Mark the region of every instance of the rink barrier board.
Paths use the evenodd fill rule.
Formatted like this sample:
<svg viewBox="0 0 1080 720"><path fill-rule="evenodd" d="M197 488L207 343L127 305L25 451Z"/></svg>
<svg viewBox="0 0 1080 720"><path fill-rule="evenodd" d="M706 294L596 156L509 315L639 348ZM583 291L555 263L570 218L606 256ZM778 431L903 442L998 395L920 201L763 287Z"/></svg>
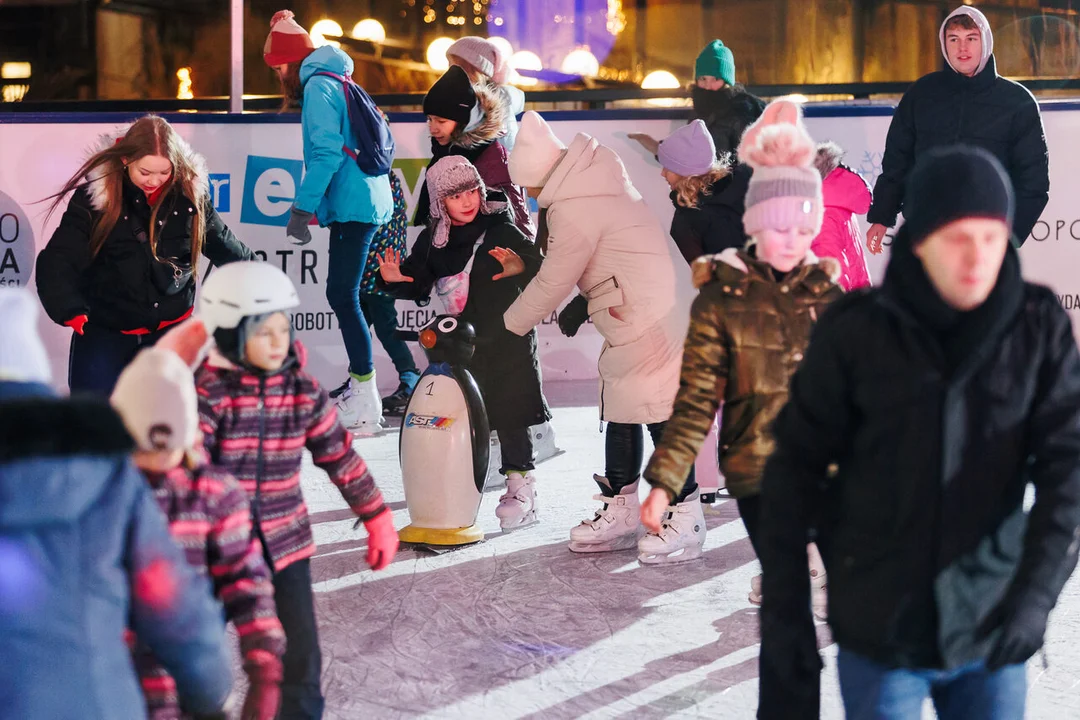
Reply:
<svg viewBox="0 0 1080 720"><path fill-rule="evenodd" d="M293 192L303 176L302 145L298 114L219 114L163 113L209 162L215 205L234 232L265 259L280 265L296 282L302 305L290 314L309 350L309 368L325 385L336 386L343 379L346 360L336 321L324 297L327 231L313 229L314 242L299 248L286 241L284 231ZM59 211L45 228L44 207L33 202L53 193L76 168L98 137L139 116L131 113L0 114L0 285L32 286L34 258L60 219ZM1052 196L1039 224L1021 251L1025 276L1051 287L1080 327L1080 282L1074 269L1080 267L1080 207L1069 201L1080 194L1080 177L1075 173L1073 159L1080 156L1080 102L1050 100L1041 104L1050 148ZM673 210L657 161L626 136L628 120L635 130L662 138L684 122L689 113L684 107L542 112L567 145L578 131L589 133L621 155L632 180L665 228L669 226ZM878 174L892 107L886 104L823 104L806 106L806 125L816 140L834 140L847 150L845 162L873 184ZM573 338L565 338L557 329L554 313L538 327L544 380L595 380L601 339L589 323ZM391 118L398 149L395 169L405 186L411 216L431 151L421 113L394 113ZM41 325L58 385L64 385L70 332L42 318ZM436 307L399 302L399 319L405 332L413 332L439 313ZM396 375L380 344L374 343L380 385L389 391L396 387ZM670 250L678 272L681 299L686 302L693 293L687 269L672 242ZM868 258L873 279L880 280L888 254ZM414 354L422 368L424 360L417 347ZM420 231L410 227L410 243Z"/></svg>

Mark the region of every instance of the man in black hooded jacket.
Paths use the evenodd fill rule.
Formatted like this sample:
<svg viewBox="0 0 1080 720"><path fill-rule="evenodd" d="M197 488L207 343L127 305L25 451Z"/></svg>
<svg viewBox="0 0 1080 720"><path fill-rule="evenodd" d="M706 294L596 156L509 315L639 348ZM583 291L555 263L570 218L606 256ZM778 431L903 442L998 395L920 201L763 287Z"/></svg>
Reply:
<svg viewBox="0 0 1080 720"><path fill-rule="evenodd" d="M1008 241L1014 202L1005 169L983 149L952 147L927 152L908 179L906 224L899 230L882 288L848 294L821 317L774 428L776 447L763 476L760 557L763 568L762 646L759 718L816 718L820 664L810 604L806 543L811 514L819 513L818 542L828 570L828 619L839 651L838 670L848 719L919 717L924 698L932 695L940 718L1022 718L1026 689L1024 664L1042 645L1049 614L1076 564L1080 531L1080 359L1070 320L1049 289L1022 281L1017 253ZM1024 513L1027 483L1035 485L1035 505Z"/></svg>
<svg viewBox="0 0 1080 720"><path fill-rule="evenodd" d="M917 158L932 148L960 143L981 147L992 153L1006 169L1015 191L1016 205L1013 227L1016 242L1024 244L1045 207L1049 196L1048 152L1038 104L1030 92L1017 83L998 76L993 51L993 36L987 18L976 8L964 6L951 13L940 28L940 41L947 64L946 69L924 76L907 91L896 108L887 137L881 172L873 192L873 204L866 217L872 225L867 234L867 246L871 253L880 253L887 228L895 225L898 213L905 209L905 182Z"/></svg>

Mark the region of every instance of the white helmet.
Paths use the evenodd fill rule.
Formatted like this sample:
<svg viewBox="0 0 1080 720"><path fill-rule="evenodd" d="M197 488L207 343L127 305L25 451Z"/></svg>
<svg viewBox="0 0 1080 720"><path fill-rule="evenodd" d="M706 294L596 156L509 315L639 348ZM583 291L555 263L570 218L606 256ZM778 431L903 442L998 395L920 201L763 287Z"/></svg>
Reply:
<svg viewBox="0 0 1080 720"><path fill-rule="evenodd" d="M294 284L282 270L265 262L234 262L214 270L202 286L198 306L198 315L205 325L209 334L213 334L219 329L236 329L245 317L283 311L300 305Z"/></svg>

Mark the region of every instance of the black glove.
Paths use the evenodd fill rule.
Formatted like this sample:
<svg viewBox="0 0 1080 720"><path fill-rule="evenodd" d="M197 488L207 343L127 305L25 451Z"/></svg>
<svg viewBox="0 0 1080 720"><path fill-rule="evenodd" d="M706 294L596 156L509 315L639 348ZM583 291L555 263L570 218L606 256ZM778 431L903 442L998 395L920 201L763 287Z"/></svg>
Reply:
<svg viewBox="0 0 1080 720"><path fill-rule="evenodd" d="M994 625L1001 627L1001 633L996 643L992 646L986 662L987 669L992 672L1007 666L1025 663L1043 646L1049 612L1036 603L1019 601L1012 603L1005 603L984 622L984 632L989 633Z"/></svg>
<svg viewBox="0 0 1080 720"><path fill-rule="evenodd" d="M310 212L303 211L293 206L291 212L286 231L287 237L294 238L294 244L299 245L305 245L311 242L312 238L309 227L309 224L314 214Z"/></svg>
<svg viewBox="0 0 1080 720"><path fill-rule="evenodd" d="M560 331L567 337L574 337L578 331L581 325L587 321L589 316L588 309L588 300L584 295L579 295L574 299L559 313L557 320Z"/></svg>

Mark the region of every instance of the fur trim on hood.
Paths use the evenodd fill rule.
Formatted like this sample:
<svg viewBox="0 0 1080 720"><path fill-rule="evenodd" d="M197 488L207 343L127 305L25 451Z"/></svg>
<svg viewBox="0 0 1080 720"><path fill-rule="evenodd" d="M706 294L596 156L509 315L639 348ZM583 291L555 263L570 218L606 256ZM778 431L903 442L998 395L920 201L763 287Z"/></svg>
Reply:
<svg viewBox="0 0 1080 720"><path fill-rule="evenodd" d="M474 118L466 129L451 140L453 144L469 150L493 142L505 134L509 108L497 86L490 82L473 85L477 101L474 111Z"/></svg>
<svg viewBox="0 0 1080 720"><path fill-rule="evenodd" d="M94 399L65 399L41 397L33 397L0 404L0 464L36 457L68 457L80 455L97 456L132 452L135 448L135 444L116 411L106 401Z"/></svg>
<svg viewBox="0 0 1080 720"><path fill-rule="evenodd" d="M196 197L187 198L198 207L202 206L209 198L208 166L204 157L195 151L186 140L177 135L178 145L182 154L195 171L195 180L194 185ZM103 212L107 206L109 187L105 180L107 169L103 166L98 166L87 174L85 186L89 194L91 205L96 212ZM90 150L88 157L110 147L126 134L130 124L115 132L100 135L98 141Z"/></svg>
<svg viewBox="0 0 1080 720"><path fill-rule="evenodd" d="M819 143L817 147L814 162L815 167L820 174L823 180L829 176L835 169L839 167L846 152L837 144L831 141Z"/></svg>
<svg viewBox="0 0 1080 720"><path fill-rule="evenodd" d="M749 268L739 254L739 250L735 248L729 248L718 254L701 256L692 263L692 278L695 288L700 288L716 279L718 264L722 263L745 274L749 273ZM809 250L802 265L817 265L834 284L840 279L842 269L840 264L836 259L829 257L819 257Z"/></svg>

